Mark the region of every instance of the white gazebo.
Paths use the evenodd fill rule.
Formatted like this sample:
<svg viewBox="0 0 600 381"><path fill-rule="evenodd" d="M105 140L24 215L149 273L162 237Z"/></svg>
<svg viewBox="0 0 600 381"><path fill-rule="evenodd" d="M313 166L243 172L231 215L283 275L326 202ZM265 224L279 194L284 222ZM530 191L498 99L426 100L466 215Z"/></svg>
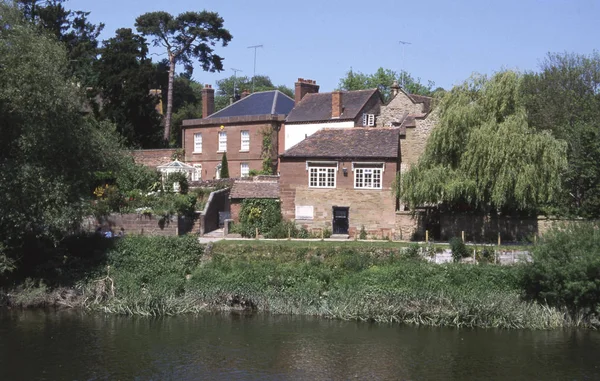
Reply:
<svg viewBox="0 0 600 381"><path fill-rule="evenodd" d="M185 173L189 181L192 179L192 174L196 172L196 168L181 161L176 160L167 164L161 165L156 168L161 174L163 183L167 178L170 174L178 172Z"/></svg>

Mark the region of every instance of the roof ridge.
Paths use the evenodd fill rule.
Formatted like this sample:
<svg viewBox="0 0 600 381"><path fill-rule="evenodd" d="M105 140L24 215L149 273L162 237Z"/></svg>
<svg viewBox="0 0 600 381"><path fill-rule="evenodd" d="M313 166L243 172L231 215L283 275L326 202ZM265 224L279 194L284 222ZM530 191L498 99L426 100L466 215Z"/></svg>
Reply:
<svg viewBox="0 0 600 381"><path fill-rule="evenodd" d="M272 115L276 113L275 112L277 102L278 94L278 90L275 90L272 103L271 113Z"/></svg>

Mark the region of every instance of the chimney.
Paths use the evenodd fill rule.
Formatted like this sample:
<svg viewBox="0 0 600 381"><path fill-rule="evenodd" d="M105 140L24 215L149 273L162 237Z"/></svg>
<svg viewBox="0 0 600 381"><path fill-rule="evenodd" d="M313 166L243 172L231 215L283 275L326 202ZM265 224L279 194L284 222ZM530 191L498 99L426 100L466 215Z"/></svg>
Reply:
<svg viewBox="0 0 600 381"><path fill-rule="evenodd" d="M205 118L214 113L214 90L211 85L205 83L205 87L201 90L202 102L202 117Z"/></svg>
<svg viewBox="0 0 600 381"><path fill-rule="evenodd" d="M395 79L391 87L391 92L392 98L396 96L399 93L400 87L397 81Z"/></svg>
<svg viewBox="0 0 600 381"><path fill-rule="evenodd" d="M308 79L299 78L295 84L295 106L299 103L306 94L313 93L318 93L319 89L319 85L316 84L316 81Z"/></svg>
<svg viewBox="0 0 600 381"><path fill-rule="evenodd" d="M241 95L241 99L243 99L249 95L250 95L250 92L248 90L244 90Z"/></svg>
<svg viewBox="0 0 600 381"><path fill-rule="evenodd" d="M341 115L343 111L342 100L342 91L337 90L339 91L336 91L332 92L332 118L339 118Z"/></svg>

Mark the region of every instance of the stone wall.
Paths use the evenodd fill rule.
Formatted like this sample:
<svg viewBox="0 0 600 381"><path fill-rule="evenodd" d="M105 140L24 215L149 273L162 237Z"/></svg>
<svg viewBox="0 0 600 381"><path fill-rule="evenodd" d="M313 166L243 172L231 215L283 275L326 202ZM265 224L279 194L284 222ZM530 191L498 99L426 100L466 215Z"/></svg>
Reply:
<svg viewBox="0 0 600 381"><path fill-rule="evenodd" d="M349 232L350 236L358 235L363 225L370 236L394 238L395 234L396 216L396 201L391 190L391 185L395 178L397 165L393 162L386 162L382 180L383 190L370 190L354 189L354 174L352 170L352 161L339 161L339 169L336 175L336 188L308 188L308 173L306 169L306 161L287 160L281 161L280 195L283 217L287 220L295 220L296 224L305 227L310 230L319 231L324 228L331 229L333 206L349 207ZM296 206L313 207L313 219L296 220ZM343 167L347 168L347 175L343 175Z"/></svg>
<svg viewBox="0 0 600 381"><path fill-rule="evenodd" d="M401 139L400 147L401 153L401 162L406 169L417 163L419 159L424 153L427 140L431 132L438 122L439 118L437 110L434 110L424 118L416 118L415 121L416 127L406 127L405 137Z"/></svg>
<svg viewBox="0 0 600 381"><path fill-rule="evenodd" d="M164 219L160 216L145 214L112 214L108 216L98 219L91 217L84 221L83 228L88 231L96 231L99 227L103 233L111 228L116 235L123 229L125 234L149 235L154 236L175 236L185 234L194 226L193 222L182 219L178 219L176 215L168 219Z"/></svg>
<svg viewBox="0 0 600 381"><path fill-rule="evenodd" d="M377 118L376 123L377 127L390 127L392 121L401 120L404 114L421 114L425 113L424 104L422 103L416 103L409 97L405 93L401 91L386 105L381 107L380 114Z"/></svg>

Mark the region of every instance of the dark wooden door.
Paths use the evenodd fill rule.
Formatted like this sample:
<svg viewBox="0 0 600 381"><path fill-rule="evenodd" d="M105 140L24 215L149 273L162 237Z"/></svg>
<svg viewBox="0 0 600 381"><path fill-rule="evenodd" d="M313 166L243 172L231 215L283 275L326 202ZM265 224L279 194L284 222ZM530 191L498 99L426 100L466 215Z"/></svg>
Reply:
<svg viewBox="0 0 600 381"><path fill-rule="evenodd" d="M348 234L349 224L349 207L341 207L333 206L333 219L332 223L333 229L333 234Z"/></svg>

